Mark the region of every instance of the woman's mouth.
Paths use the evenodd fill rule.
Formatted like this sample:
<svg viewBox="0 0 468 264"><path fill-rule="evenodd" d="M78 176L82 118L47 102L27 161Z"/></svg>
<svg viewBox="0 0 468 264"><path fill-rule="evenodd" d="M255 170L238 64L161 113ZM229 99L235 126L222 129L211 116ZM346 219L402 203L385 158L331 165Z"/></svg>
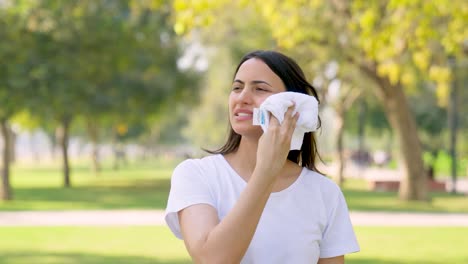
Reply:
<svg viewBox="0 0 468 264"><path fill-rule="evenodd" d="M241 111L234 114L236 120L239 121L251 120L253 116L253 113L251 112L243 111L241 112Z"/></svg>

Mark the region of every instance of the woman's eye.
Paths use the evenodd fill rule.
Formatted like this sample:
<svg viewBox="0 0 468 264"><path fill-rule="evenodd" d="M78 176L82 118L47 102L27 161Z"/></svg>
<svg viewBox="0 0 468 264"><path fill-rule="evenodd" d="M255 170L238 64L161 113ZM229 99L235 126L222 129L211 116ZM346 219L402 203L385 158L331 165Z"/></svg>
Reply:
<svg viewBox="0 0 468 264"><path fill-rule="evenodd" d="M267 90L259 87L255 89L258 91L263 92L267 92L268 90Z"/></svg>
<svg viewBox="0 0 468 264"><path fill-rule="evenodd" d="M241 89L241 88L237 86L233 86L235 87L232 87L232 91L237 91Z"/></svg>

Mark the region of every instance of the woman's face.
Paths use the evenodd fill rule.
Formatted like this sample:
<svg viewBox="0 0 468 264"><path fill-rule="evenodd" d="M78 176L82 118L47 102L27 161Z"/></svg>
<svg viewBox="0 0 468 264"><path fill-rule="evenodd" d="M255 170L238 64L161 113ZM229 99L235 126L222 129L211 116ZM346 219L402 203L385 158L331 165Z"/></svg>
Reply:
<svg viewBox="0 0 468 264"><path fill-rule="evenodd" d="M253 118L253 109L259 107L266 98L273 94L286 91L283 81L260 59L253 58L244 62L239 68L238 72L236 73L229 98L229 113L231 126L236 133L245 136L254 136L259 137L262 133L261 126L252 126Z"/></svg>

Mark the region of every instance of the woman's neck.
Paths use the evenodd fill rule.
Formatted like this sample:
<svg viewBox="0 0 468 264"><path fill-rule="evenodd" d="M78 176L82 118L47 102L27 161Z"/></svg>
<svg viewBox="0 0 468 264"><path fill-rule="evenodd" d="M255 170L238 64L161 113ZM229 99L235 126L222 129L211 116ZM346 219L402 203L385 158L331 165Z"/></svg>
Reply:
<svg viewBox="0 0 468 264"><path fill-rule="evenodd" d="M250 140L244 137L242 137L238 147L236 151L232 153L225 155L226 160L228 161L233 169L246 180L248 180L255 169L256 163L257 154L258 140Z"/></svg>
<svg viewBox="0 0 468 264"><path fill-rule="evenodd" d="M223 156L230 165L237 173L241 177L247 182L248 182L255 168L257 155L258 140L247 140L246 138L242 138L238 148L235 152ZM285 188L294 182L299 176L302 170L302 168L293 162L287 161L283 168L281 170L281 175L279 179L284 179L275 184L275 191L281 190Z"/></svg>

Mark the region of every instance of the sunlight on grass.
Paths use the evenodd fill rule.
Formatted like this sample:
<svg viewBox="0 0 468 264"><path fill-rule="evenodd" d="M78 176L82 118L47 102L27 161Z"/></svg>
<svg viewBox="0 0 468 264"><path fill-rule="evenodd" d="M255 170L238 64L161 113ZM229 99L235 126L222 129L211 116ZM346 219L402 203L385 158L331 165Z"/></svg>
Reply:
<svg viewBox="0 0 468 264"><path fill-rule="evenodd" d="M0 258L4 264L35 263L61 263L65 264L92 263L160 263L175 264L190 263L189 258L182 241L175 238L166 227L21 227L9 228L0 228L1 237L0 244Z"/></svg>
<svg viewBox="0 0 468 264"><path fill-rule="evenodd" d="M349 255L347 258L347 263L355 264L360 263L367 263L404 264L408 263L423 264L449 263L454 264L461 264L468 263L468 251L465 250L468 243L468 228L454 227L355 227L356 232L361 248L361 252Z"/></svg>

